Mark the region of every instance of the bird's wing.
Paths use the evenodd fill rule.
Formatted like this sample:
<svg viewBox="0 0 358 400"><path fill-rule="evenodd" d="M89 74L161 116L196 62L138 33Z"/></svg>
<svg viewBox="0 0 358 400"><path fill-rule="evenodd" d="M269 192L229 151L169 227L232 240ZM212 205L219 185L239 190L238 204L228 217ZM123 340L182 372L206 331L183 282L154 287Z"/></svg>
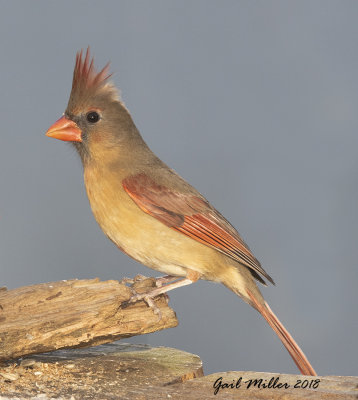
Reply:
<svg viewBox="0 0 358 400"><path fill-rule="evenodd" d="M261 266L258 260L254 257L249 248L232 225L199 194L191 193L183 193L156 183L146 174L141 173L136 175L128 177L122 181L124 189L137 205L146 213L152 216L167 226L180 232L200 242L217 250L238 262L248 267L256 279L265 284L259 273L274 284L273 280L264 270Z"/></svg>

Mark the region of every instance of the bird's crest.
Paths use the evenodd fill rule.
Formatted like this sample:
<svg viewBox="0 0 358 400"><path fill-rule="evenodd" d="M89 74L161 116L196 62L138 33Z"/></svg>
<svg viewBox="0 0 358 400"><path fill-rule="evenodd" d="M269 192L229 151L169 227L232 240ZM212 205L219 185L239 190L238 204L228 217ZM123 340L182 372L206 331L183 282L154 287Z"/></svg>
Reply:
<svg viewBox="0 0 358 400"><path fill-rule="evenodd" d="M97 72L94 66L94 61L93 57L90 61L90 51L88 46L85 56L83 60L83 50L81 49L76 55L76 61L73 76L72 89L76 90L80 87L90 89L94 89L99 87L105 84L107 80L111 77L109 70L110 63L107 63L103 69L99 72Z"/></svg>
<svg viewBox="0 0 358 400"><path fill-rule="evenodd" d="M84 58L82 48L76 55L76 61L73 74L72 89L69 104L69 108L79 107L83 101L94 95L100 95L109 96L113 100L120 101L120 96L118 91L112 83L108 80L112 75L109 70L109 63L107 63L101 71L98 73L94 66L94 60L90 55L90 50L88 46Z"/></svg>

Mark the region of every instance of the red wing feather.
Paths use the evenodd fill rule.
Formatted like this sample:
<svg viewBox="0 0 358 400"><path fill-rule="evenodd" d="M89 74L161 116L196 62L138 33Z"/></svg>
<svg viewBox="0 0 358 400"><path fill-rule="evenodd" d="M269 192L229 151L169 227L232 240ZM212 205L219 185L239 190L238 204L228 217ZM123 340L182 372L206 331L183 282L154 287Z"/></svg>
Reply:
<svg viewBox="0 0 358 400"><path fill-rule="evenodd" d="M250 268L255 278L264 283L263 279L257 274L260 274L274 284L272 278L264 271L259 262L253 255L248 247L230 223L203 198L199 197L200 195L192 193L182 193L157 184L145 174L143 173L126 178L122 183L125 190L138 206L145 212L154 217L167 226L180 232L194 239L223 253L229 257Z"/></svg>

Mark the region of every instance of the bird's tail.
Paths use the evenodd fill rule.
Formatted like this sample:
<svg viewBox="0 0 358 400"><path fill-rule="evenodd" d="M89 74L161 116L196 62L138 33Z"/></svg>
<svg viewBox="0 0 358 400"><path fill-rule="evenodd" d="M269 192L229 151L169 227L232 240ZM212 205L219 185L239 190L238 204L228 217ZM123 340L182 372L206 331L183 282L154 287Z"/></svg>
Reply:
<svg viewBox="0 0 358 400"><path fill-rule="evenodd" d="M267 322L276 333L291 356L296 365L300 371L304 375L308 375L315 376L317 375L315 371L311 365L303 352L290 334L285 328L265 301L263 304L257 300L253 293L249 289L245 289L254 306L261 314Z"/></svg>

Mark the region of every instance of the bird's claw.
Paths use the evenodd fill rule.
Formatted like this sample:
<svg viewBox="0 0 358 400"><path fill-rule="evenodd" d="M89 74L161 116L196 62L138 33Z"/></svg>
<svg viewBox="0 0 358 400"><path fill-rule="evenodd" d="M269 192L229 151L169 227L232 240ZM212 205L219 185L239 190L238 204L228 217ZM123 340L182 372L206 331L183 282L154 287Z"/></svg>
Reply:
<svg viewBox="0 0 358 400"><path fill-rule="evenodd" d="M133 278L123 277L120 281L119 279L119 283L125 285L130 284L128 285L132 285L134 283L134 279Z"/></svg>
<svg viewBox="0 0 358 400"><path fill-rule="evenodd" d="M154 314L158 316L158 322L162 319L162 315L161 311L157 305L155 303L152 297L148 296L145 296L143 299L152 310Z"/></svg>
<svg viewBox="0 0 358 400"><path fill-rule="evenodd" d="M133 294L129 300L122 302L121 307L124 308L128 307L129 305L137 302L142 300L152 309L154 314L159 316L158 317L158 323L162 318L162 314L160 308L155 304L154 297L156 296L151 296L150 293L137 293L131 288ZM167 295L165 295L165 299L169 302L169 299Z"/></svg>
<svg viewBox="0 0 358 400"><path fill-rule="evenodd" d="M142 281L146 279L148 279L148 277L140 274L137 274L134 278L134 282L138 282Z"/></svg>
<svg viewBox="0 0 358 400"><path fill-rule="evenodd" d="M133 278L123 277L119 282L120 284L129 285L127 284L132 285L136 282L139 282L143 280L147 279L147 277L143 275L139 274Z"/></svg>
<svg viewBox="0 0 358 400"><path fill-rule="evenodd" d="M162 318L162 314L160 309L155 303L154 298L162 294L167 304L169 303L169 297L165 292L164 287L167 283L178 279L177 277L168 275L169 276L163 276L155 279L156 288L142 293L138 293L132 286L128 286L132 293L132 295L129 300L122 302L120 307L125 308L132 304L142 300L152 309L154 314L158 316L158 323ZM142 275L141 275L137 275L132 279L128 278L124 278L119 282L124 284L128 284L128 283L132 285L144 280L148 278Z"/></svg>

